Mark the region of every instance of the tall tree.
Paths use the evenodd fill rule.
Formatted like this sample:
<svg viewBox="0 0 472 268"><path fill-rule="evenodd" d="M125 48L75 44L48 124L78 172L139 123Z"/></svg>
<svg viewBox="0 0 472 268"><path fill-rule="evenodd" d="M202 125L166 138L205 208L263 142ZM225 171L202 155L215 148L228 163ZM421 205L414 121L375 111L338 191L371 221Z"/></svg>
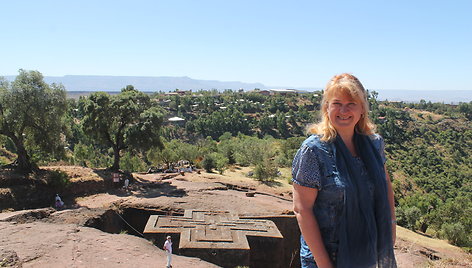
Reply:
<svg viewBox="0 0 472 268"><path fill-rule="evenodd" d="M133 150L144 151L152 147L163 147L159 134L162 123L162 115L157 107L152 106L149 96L135 89L130 85L122 89L121 93L113 96L104 92L97 92L90 95L89 98L83 99L81 104L84 112L83 125L85 133L94 138L98 142L111 147L114 153L114 159L113 164L109 169L118 171L119 167L120 154L122 150Z"/></svg>
<svg viewBox="0 0 472 268"><path fill-rule="evenodd" d="M64 127L63 120L67 107L66 94L63 86L54 84L49 85L43 81L43 77L41 73L37 71L27 71L20 69L19 74L11 84L3 80L0 83L0 134L7 136L15 144L17 156L17 169L28 173L38 168L36 164L32 162L31 157L28 151L28 145L36 148L46 153L52 153L63 150L63 140L61 134Z"/></svg>

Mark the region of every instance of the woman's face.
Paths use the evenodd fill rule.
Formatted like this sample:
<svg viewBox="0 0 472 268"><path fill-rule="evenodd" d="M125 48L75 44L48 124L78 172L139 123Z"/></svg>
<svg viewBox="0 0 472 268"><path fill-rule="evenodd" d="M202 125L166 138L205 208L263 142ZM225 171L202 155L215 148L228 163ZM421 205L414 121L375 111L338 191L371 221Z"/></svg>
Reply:
<svg viewBox="0 0 472 268"><path fill-rule="evenodd" d="M353 132L356 125L360 119L364 111L362 105L359 101L354 100L349 94L345 93L335 93L328 103L328 108L327 110L329 119L331 123L338 132Z"/></svg>

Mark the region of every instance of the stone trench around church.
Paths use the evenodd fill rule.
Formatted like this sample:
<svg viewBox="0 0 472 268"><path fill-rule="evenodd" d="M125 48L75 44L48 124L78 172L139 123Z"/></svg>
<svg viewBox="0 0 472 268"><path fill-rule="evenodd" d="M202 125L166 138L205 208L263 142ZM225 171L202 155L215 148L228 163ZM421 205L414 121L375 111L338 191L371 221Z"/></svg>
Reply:
<svg viewBox="0 0 472 268"><path fill-rule="evenodd" d="M148 239L161 249L168 235L172 236L173 248L173 254L199 258L222 267L296 267L300 267L299 252L299 240L300 232L294 215L250 216L241 216L228 211L208 211L176 210L135 207L130 204L116 209L109 209L100 216L88 220L86 226L93 227L109 233L126 233ZM151 232L145 233L146 226L156 225L158 217L163 224L158 232L154 228ZM264 230L266 224L270 225L270 230ZM196 214L201 213L192 219L192 213ZM225 216L229 215L230 219Z"/></svg>

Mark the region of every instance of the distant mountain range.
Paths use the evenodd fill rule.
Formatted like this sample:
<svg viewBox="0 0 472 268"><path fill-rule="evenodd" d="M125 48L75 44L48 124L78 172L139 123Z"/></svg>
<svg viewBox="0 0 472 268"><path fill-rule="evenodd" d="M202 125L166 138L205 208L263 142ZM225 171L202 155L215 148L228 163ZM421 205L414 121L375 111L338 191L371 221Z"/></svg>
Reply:
<svg viewBox="0 0 472 268"><path fill-rule="evenodd" d="M472 90L384 90L380 89L375 91L379 92L378 96L378 100L400 101L409 102L418 102L423 99L423 100L448 104L457 104L461 102L472 102Z"/></svg>
<svg viewBox="0 0 472 268"><path fill-rule="evenodd" d="M127 85L132 85L137 89L141 91L151 91L155 92L160 91L172 91L176 89L185 90L192 90L197 91L201 89L207 90L214 89L220 90L229 89L236 90L242 88L245 90L252 90L255 88L263 89L268 87L260 83L245 83L237 81L232 81L226 82L214 80L199 80L186 77L151 77L129 76L100 76L78 75L67 75L63 76L45 76L44 81L48 83L60 83L64 85L67 91L119 91ZM15 76L5 76L6 80L13 81Z"/></svg>
<svg viewBox="0 0 472 268"><path fill-rule="evenodd" d="M81 75L67 75L63 76L45 76L44 81L48 83L60 83L64 85L67 91L83 92L98 91L118 92L127 85L132 85L137 89L141 91L150 92L165 91L163 92L173 91L176 89L197 91L201 89L206 90L216 89L220 91L226 89L237 90L241 88L247 91L257 88L261 89L278 88L282 87L267 86L260 83L247 83L235 81L199 80L186 77L155 77L133 76L103 76ZM433 91L421 90L393 90L373 89L379 93L378 98L380 100L418 102L422 99L433 102L451 103L468 102L472 101L472 91L468 90L437 90ZM299 90L308 91L320 90L318 88L298 88ZM16 76L5 76L6 80L13 81Z"/></svg>

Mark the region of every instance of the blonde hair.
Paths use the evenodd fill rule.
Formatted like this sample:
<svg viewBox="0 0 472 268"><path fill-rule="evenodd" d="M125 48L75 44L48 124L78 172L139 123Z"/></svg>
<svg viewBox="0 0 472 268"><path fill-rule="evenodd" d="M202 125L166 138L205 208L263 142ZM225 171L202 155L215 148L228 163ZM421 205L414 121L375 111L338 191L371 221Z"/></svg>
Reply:
<svg viewBox="0 0 472 268"><path fill-rule="evenodd" d="M360 81L354 76L350 74L344 73L343 74L335 75L328 83L324 91L321 106L320 116L322 120L318 123L307 126L307 133L316 134L320 136L320 140L327 142L331 141L338 135L336 130L330 121L328 115L328 106L329 102L336 93L347 94L353 99L361 103L364 112L355 127L355 131L360 134L370 135L375 133L376 127L369 118L369 104L367 98L367 93Z"/></svg>

